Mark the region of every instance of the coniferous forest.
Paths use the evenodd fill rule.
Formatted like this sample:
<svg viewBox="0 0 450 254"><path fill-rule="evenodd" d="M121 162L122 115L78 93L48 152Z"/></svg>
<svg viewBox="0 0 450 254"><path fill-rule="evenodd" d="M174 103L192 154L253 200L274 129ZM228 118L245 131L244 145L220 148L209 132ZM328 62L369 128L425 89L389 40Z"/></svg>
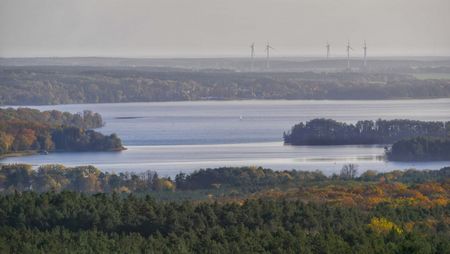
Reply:
<svg viewBox="0 0 450 254"><path fill-rule="evenodd" d="M150 180L142 175L115 176L121 180L111 180L129 186L136 186L146 182L144 189L120 188L115 191L104 189L104 175L92 168L84 172L86 177L75 176L75 169L66 169L68 178L51 171L49 167L40 169L37 174L30 171L19 173L19 166L4 166L1 170L1 189L11 194L0 194L0 253L218 253L449 253L450 243L449 167L434 171L397 171L385 173L366 171L358 177L349 177L344 169L340 175L327 177L318 172L275 171L259 168L225 168L201 170L188 175L178 175L176 180L154 177ZM32 185L38 192L44 180L52 177L73 187L62 190L54 186L53 190L40 193L24 189L12 191L11 186ZM156 188L155 179L161 184L165 181L173 183L171 188ZM197 197L204 195L203 199L192 199L197 191ZM183 199L183 193L187 193L191 200ZM241 183L234 181L240 175ZM12 184L9 188L5 182Z"/></svg>

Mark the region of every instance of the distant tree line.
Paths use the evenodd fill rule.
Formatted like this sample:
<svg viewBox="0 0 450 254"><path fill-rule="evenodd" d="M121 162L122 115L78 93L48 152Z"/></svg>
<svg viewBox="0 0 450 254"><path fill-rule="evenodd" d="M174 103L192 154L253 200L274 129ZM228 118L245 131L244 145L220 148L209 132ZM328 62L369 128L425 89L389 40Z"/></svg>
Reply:
<svg viewBox="0 0 450 254"><path fill-rule="evenodd" d="M375 181L393 181L407 183L421 183L429 181L441 182L450 179L450 168L444 168L440 170L419 171L415 170L401 171L396 171L385 173L380 173L369 170L358 176L357 166L353 164L344 165L339 175L326 176L321 171L276 171L259 167L233 167L197 170L189 174L179 173L173 180L169 177L160 177L155 171L147 171L139 173L113 173L103 172L92 166L66 167L62 165L44 165L35 170L29 164L8 164L0 166L0 191L6 193L27 191L31 190L39 192L54 191L70 191L91 193L104 192L146 193L164 191L184 191L228 189L248 193L275 187L287 187L307 185L337 181Z"/></svg>
<svg viewBox="0 0 450 254"><path fill-rule="evenodd" d="M395 161L428 161L443 160L450 161L450 136L446 137L439 138L433 137L419 137L408 139L404 139L396 142L392 146L386 153L388 159Z"/></svg>
<svg viewBox="0 0 450 254"><path fill-rule="evenodd" d="M315 182L329 180L324 174L318 171L311 172L305 171L276 171L259 167L220 168L199 170L190 174L180 173L173 180L169 177L159 177L155 171L147 171L140 173L122 173L118 174L103 172L92 166L66 167L62 165L44 165L35 170L29 164L9 164L0 166L0 191L8 192L34 190L39 192L67 190L71 191L92 193L101 192L126 192L145 193L157 191L180 191L234 187L244 190L256 190L273 186L287 185L294 183Z"/></svg>
<svg viewBox="0 0 450 254"><path fill-rule="evenodd" d="M143 68L112 68L86 67L31 66L27 67L0 67L0 105L19 105L89 103L172 101L252 99L381 99L414 98L450 98L450 80L418 80L409 76L399 74L359 73L315 73L311 72L297 73L255 73L191 71L169 71L147 70Z"/></svg>
<svg viewBox="0 0 450 254"><path fill-rule="evenodd" d="M363 121L359 121L355 124L351 124L340 122L330 119L314 119L305 123L300 123L293 126L290 132L284 133L284 141L286 144L299 145L338 145L361 144L391 144L402 139L423 136L445 137L450 135L450 122L431 122L411 120L381 120L373 121L367 120Z"/></svg>
<svg viewBox="0 0 450 254"><path fill-rule="evenodd" d="M41 112L37 110L20 108L16 109L8 108L10 109L0 109L0 154L17 153L31 151L94 151L117 150L122 150L123 148L121 141L115 134L105 135L89 129L101 127L103 123L101 116L90 111L85 111L81 114L71 114L67 112L51 111Z"/></svg>
<svg viewBox="0 0 450 254"><path fill-rule="evenodd" d="M66 167L62 165L48 165L40 166L37 170L33 170L30 164L10 164L0 166L0 191L8 193L19 191L19 192L32 190L39 192L55 191L59 192L65 190L70 191L91 193L106 192L106 193L113 192L134 192L141 193L166 190L175 190L175 185L169 178L160 178L156 172L149 171L139 174L122 173L118 174L114 174L103 172L92 166Z"/></svg>
<svg viewBox="0 0 450 254"><path fill-rule="evenodd" d="M44 111L40 111L36 109L20 107L16 109L12 108L0 108L0 122L15 121L20 122L20 121L37 123L42 124L47 124L53 126L68 126L81 128L86 129L93 129L102 127L104 125L102 117L99 113L96 113L89 110L85 110L81 112L74 114L67 112L63 112L55 110Z"/></svg>
<svg viewBox="0 0 450 254"><path fill-rule="evenodd" d="M286 171L276 171L259 167L239 167L235 168L231 167L220 167L222 168L208 169L201 169L190 174L180 173L176 175L175 180L176 189L187 190L219 188L222 186L230 186L242 188L251 188L255 189L263 187L284 185L294 182L314 182L326 180L327 178L321 171L298 171L294 170Z"/></svg>

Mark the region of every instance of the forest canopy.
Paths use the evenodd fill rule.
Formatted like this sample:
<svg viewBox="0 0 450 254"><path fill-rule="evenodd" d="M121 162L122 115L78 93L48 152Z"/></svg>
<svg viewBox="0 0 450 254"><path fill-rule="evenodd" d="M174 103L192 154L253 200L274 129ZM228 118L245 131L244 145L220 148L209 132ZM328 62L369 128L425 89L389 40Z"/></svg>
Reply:
<svg viewBox="0 0 450 254"><path fill-rule="evenodd" d="M68 126L81 128L86 129L93 129L102 127L104 125L102 117L100 114L93 112L89 110L85 110L82 112L74 114L67 112L63 112L55 110L45 111L40 111L36 109L20 107L16 109L12 108L0 108L0 122L11 122L13 121L20 122L20 121L37 123L42 124L46 124L52 126Z"/></svg>
<svg viewBox="0 0 450 254"><path fill-rule="evenodd" d="M68 168L54 165L44 166L34 173L26 165L5 165L1 170L2 187L6 187L5 182L12 185L0 197L0 253L61 253L84 252L115 253L199 253L420 253L447 253L449 249L450 228L448 224L450 210L450 167L432 171L419 171L413 170L379 173L368 171L356 178L324 177L317 173L295 172L277 172L260 168L225 168L197 171L184 178L184 184L189 184L191 189L170 188L150 189L166 181L171 179L155 177L151 172L151 179L132 174L118 175L103 173L92 167ZM151 193L166 193L174 197L186 191L189 197L194 197L193 187L208 188L208 198L204 200L182 201L157 201ZM251 191L244 196L237 195L245 186L232 184L236 175L242 176L246 185L263 187ZM16 191L26 181L37 183L52 183L51 191L35 188ZM138 186L142 183L148 183L146 195L124 193L125 186ZM216 184L220 176L224 176L221 184L237 187L228 192L228 196L220 196L213 190L221 187ZM112 182L125 185L111 193L102 188L107 175ZM305 180L315 175L320 177L311 181ZM60 183L66 184L67 188L57 188ZM254 177L261 178L257 181L249 180Z"/></svg>

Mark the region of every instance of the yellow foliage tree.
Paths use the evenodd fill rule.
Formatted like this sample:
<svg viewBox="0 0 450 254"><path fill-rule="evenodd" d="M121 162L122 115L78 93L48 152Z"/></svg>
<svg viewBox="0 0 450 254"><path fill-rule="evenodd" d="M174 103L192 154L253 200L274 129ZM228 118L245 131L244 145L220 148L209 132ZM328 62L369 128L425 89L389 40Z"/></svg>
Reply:
<svg viewBox="0 0 450 254"><path fill-rule="evenodd" d="M9 152L14 141L14 137L11 135L0 131L0 154Z"/></svg>
<svg viewBox="0 0 450 254"><path fill-rule="evenodd" d="M402 234L403 232L403 230L394 223L390 221L385 218L379 217L381 218L375 217L371 219L371 223L369 225L370 228L374 231L380 234L386 234L390 232L392 230L398 234Z"/></svg>
<svg viewBox="0 0 450 254"><path fill-rule="evenodd" d="M175 190L175 186L171 181L167 180L162 180L162 186L164 190L168 190L173 191Z"/></svg>

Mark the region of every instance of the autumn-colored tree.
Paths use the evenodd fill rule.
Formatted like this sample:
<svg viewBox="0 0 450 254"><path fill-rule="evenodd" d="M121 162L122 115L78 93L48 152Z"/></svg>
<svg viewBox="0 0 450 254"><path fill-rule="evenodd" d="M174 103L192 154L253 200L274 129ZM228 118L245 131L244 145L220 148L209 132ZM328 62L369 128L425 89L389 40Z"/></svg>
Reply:
<svg viewBox="0 0 450 254"><path fill-rule="evenodd" d="M0 131L0 154L9 152L11 149L12 145L14 141L14 136L10 134Z"/></svg>
<svg viewBox="0 0 450 254"><path fill-rule="evenodd" d="M402 234L403 230L394 223L382 217L373 217L371 220L370 224L368 225L370 229L371 229L375 232L385 235L392 231L398 234Z"/></svg>
<svg viewBox="0 0 450 254"><path fill-rule="evenodd" d="M31 129L26 128L21 130L20 130L14 140L13 146L13 150L17 151L26 150L30 150L32 145L36 140L37 138L35 134L35 131Z"/></svg>
<svg viewBox="0 0 450 254"><path fill-rule="evenodd" d="M162 185L161 183L163 190L175 191L173 190L175 190L175 186L172 181L170 181L166 179L161 179Z"/></svg>

